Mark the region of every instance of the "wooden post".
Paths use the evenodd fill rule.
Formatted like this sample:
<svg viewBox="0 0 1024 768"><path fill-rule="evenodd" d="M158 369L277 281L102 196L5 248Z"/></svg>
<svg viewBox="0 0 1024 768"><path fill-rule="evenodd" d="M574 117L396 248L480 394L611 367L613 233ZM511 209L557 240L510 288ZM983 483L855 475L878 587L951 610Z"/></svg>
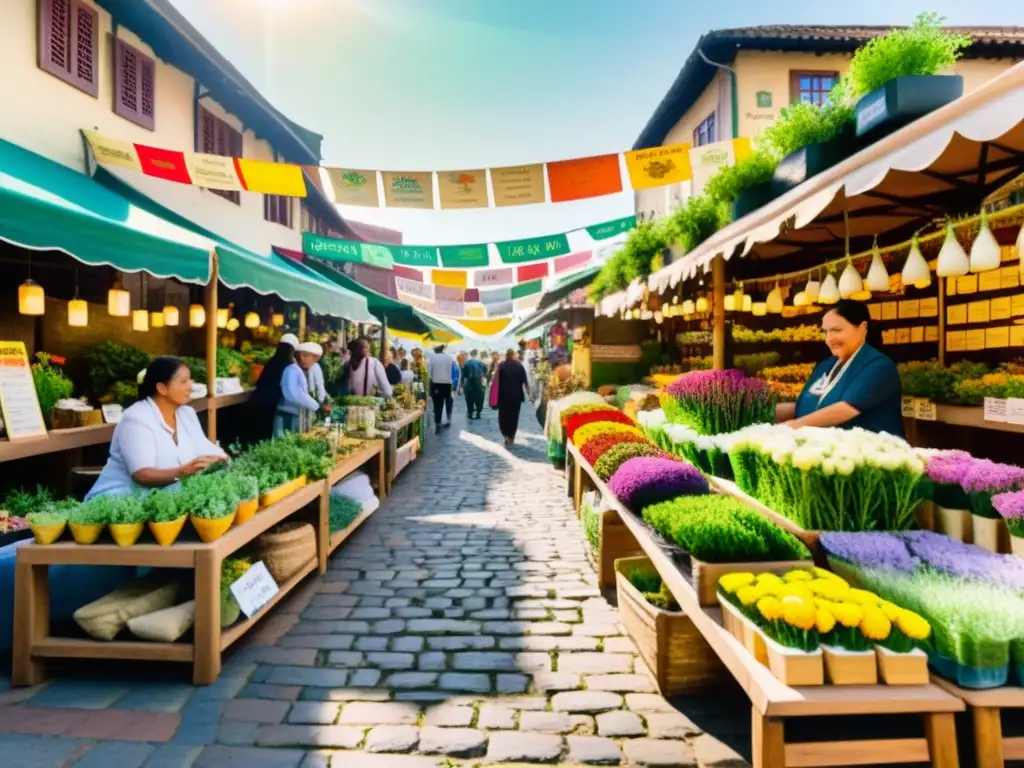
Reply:
<svg viewBox="0 0 1024 768"><path fill-rule="evenodd" d="M756 707L752 707L752 758L753 768L784 768L786 764L784 726L783 721L779 719L769 718L761 714Z"/></svg>
<svg viewBox="0 0 1024 768"><path fill-rule="evenodd" d="M50 636L50 603L48 566L23 562L15 562L15 586L12 680L13 686L30 686L45 682L49 676L47 661L33 656L33 647Z"/></svg>
<svg viewBox="0 0 1024 768"><path fill-rule="evenodd" d="M194 577L195 611L195 622L193 632L193 685L209 685L216 681L221 672L221 640L220 592L221 558L215 549L198 549L195 554Z"/></svg>
<svg viewBox="0 0 1024 768"><path fill-rule="evenodd" d="M208 398L207 423L207 432L209 440L215 442L217 438L216 387L216 365L218 342L217 312L218 308L218 297L219 265L217 253L213 249L210 256L211 269L205 295L206 305L206 355Z"/></svg>
<svg viewBox="0 0 1024 768"><path fill-rule="evenodd" d="M381 328L381 348L380 359L382 363L386 363L388 352L387 323L386 316L384 316Z"/></svg>
<svg viewBox="0 0 1024 768"><path fill-rule="evenodd" d="M305 341L307 326L307 309L305 305L300 305L299 311L298 332L298 337L301 342Z"/></svg>
<svg viewBox="0 0 1024 768"><path fill-rule="evenodd" d="M1004 768L1004 754L1000 708L970 707L974 726L975 746L975 753L977 768Z"/></svg>
<svg viewBox="0 0 1024 768"><path fill-rule="evenodd" d="M318 574L323 575L327 573L330 544L330 496L331 486L329 481L325 481L323 490L319 499L318 523L316 527L318 560Z"/></svg>
<svg viewBox="0 0 1024 768"><path fill-rule="evenodd" d="M940 278L938 280L938 350L937 357L938 361L941 366L945 366L946 338L946 290L948 278Z"/></svg>
<svg viewBox="0 0 1024 768"><path fill-rule="evenodd" d="M924 715L926 736L928 742L932 768L959 768L959 760L955 727L955 717L953 713L928 713Z"/></svg>
<svg viewBox="0 0 1024 768"><path fill-rule="evenodd" d="M723 370L725 366L726 339L725 310L724 304L726 284L725 279L725 264L723 255L717 255L712 262L713 288L713 366L714 370Z"/></svg>

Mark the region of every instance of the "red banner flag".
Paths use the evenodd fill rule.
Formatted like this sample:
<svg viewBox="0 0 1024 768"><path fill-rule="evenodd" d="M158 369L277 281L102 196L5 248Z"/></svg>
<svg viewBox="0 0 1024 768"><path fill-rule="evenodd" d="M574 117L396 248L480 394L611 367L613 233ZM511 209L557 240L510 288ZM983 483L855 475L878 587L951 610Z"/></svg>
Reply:
<svg viewBox="0 0 1024 768"><path fill-rule="evenodd" d="M152 147L140 144L134 144L139 157L142 172L146 175L184 184L192 184L192 180L188 172L185 157L183 152Z"/></svg>

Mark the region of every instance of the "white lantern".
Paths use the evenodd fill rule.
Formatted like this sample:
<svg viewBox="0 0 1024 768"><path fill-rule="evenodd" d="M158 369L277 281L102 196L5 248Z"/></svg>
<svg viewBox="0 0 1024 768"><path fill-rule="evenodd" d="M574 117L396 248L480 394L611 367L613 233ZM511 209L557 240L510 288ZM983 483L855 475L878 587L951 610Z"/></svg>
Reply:
<svg viewBox="0 0 1024 768"><path fill-rule="evenodd" d="M951 223L947 222L945 240L937 258L936 272L939 277L957 277L966 275L971 269L971 262L958 240L954 229Z"/></svg>
<svg viewBox="0 0 1024 768"><path fill-rule="evenodd" d="M130 293L122 288L119 282L115 282L114 286L108 291L108 312L110 316L121 317L127 317L131 314L130 305Z"/></svg>
<svg viewBox="0 0 1024 768"><path fill-rule="evenodd" d="M889 276L886 269L879 250L875 246L873 253L871 264L869 268L865 282L865 286L869 291L876 292L884 292L889 290Z"/></svg>
<svg viewBox="0 0 1024 768"><path fill-rule="evenodd" d="M656 311L654 314L654 319L656 324L660 325L664 322L664 317L661 311Z"/></svg>
<svg viewBox="0 0 1024 768"><path fill-rule="evenodd" d="M216 318L217 327L221 329L225 329L227 328L230 315L230 310L225 308L217 309Z"/></svg>
<svg viewBox="0 0 1024 768"><path fill-rule="evenodd" d="M735 311L736 307L736 296L733 294L727 294L724 299L724 307L725 311Z"/></svg>
<svg viewBox="0 0 1024 768"><path fill-rule="evenodd" d="M850 298L856 293L863 289L863 282L861 276L853 265L852 260L848 259L846 267L840 277L838 286L841 299Z"/></svg>
<svg viewBox="0 0 1024 768"><path fill-rule="evenodd" d="M168 305L164 307L162 314L165 325L170 326L178 326L180 321L180 316L179 309L175 306Z"/></svg>
<svg viewBox="0 0 1024 768"><path fill-rule="evenodd" d="M131 313L133 330L141 332L147 332L149 329L149 314L146 310L140 309Z"/></svg>
<svg viewBox="0 0 1024 768"><path fill-rule="evenodd" d="M189 326L195 328L204 327L206 320L205 308L199 304L191 304L189 310Z"/></svg>
<svg viewBox="0 0 1024 768"><path fill-rule="evenodd" d="M931 274L926 261L921 252L916 235L912 241L911 248L902 272L901 278L904 285L912 285L918 288L928 287L931 283ZM955 245L959 249L959 242ZM966 254L964 260L966 264ZM961 274L966 274L966 270Z"/></svg>
<svg viewBox="0 0 1024 768"><path fill-rule="evenodd" d="M765 304L768 313L778 314L782 312L784 303L781 289L777 284L776 287L767 295Z"/></svg>
<svg viewBox="0 0 1024 768"><path fill-rule="evenodd" d="M795 294L793 301L793 307L803 307L808 306L809 302L805 291L800 291Z"/></svg>
<svg viewBox="0 0 1024 768"><path fill-rule="evenodd" d="M809 278L804 290L809 304L815 303L818 299L820 288L820 283L812 278Z"/></svg>
<svg viewBox="0 0 1024 768"><path fill-rule="evenodd" d="M699 313L703 313L708 311L709 307L709 303L706 297L702 296L696 300L696 311Z"/></svg>
<svg viewBox="0 0 1024 768"><path fill-rule="evenodd" d="M767 302L753 302L751 311L754 316L765 316L767 313Z"/></svg>
<svg viewBox="0 0 1024 768"><path fill-rule="evenodd" d="M978 273L993 270L999 268L1001 261L1001 249L988 224L987 213L983 210L981 216L981 224L979 232L971 248L969 262L970 273Z"/></svg>
<svg viewBox="0 0 1024 768"><path fill-rule="evenodd" d="M86 327L88 324L88 305L85 300L75 299L68 302L68 325L74 327Z"/></svg>
<svg viewBox="0 0 1024 768"><path fill-rule="evenodd" d="M818 303L829 305L837 303L840 298L840 291L835 277L830 273L821 284L817 300Z"/></svg>
<svg viewBox="0 0 1024 768"><path fill-rule="evenodd" d="M685 300L682 306L684 315L694 314L696 310L695 304L693 300Z"/></svg>
<svg viewBox="0 0 1024 768"><path fill-rule="evenodd" d="M234 332L239 328L240 324L239 320L236 318L230 318L226 326L226 330L230 332Z"/></svg>
<svg viewBox="0 0 1024 768"><path fill-rule="evenodd" d="M164 327L164 316L162 312L155 311L150 313L149 323L151 328L156 329Z"/></svg>
<svg viewBox="0 0 1024 768"><path fill-rule="evenodd" d="M251 329L258 328L260 324L260 319L258 313L254 312L250 312L245 315L244 323L245 321L245 327Z"/></svg>
<svg viewBox="0 0 1024 768"><path fill-rule="evenodd" d="M753 301L752 300L752 296L748 294L744 294L743 299L742 312L752 312Z"/></svg>
<svg viewBox="0 0 1024 768"><path fill-rule="evenodd" d="M24 315L35 316L42 316L45 312L45 293L43 287L29 279L19 286L18 294L19 300L19 313Z"/></svg>

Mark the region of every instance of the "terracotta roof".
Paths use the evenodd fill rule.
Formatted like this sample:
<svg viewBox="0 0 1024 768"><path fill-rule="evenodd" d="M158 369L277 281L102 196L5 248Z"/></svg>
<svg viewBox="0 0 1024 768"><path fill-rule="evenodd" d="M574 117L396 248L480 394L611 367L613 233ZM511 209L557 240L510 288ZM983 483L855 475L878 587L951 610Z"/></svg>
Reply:
<svg viewBox="0 0 1024 768"><path fill-rule="evenodd" d="M729 66L739 49L823 52L852 52L868 40L891 31L895 27L881 26L833 26L767 25L740 28L713 30L703 35L684 64L677 77L634 144L634 149L659 146L669 132L699 97L718 71L709 61ZM1024 58L1024 26L977 26L973 27L947 27L952 31L970 34L975 42L965 53L965 58Z"/></svg>

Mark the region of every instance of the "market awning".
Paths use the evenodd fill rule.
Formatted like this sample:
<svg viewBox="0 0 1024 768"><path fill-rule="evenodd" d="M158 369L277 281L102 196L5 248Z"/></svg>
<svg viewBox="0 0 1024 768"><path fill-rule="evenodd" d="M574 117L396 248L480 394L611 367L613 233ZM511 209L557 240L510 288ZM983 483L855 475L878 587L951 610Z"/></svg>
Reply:
<svg viewBox="0 0 1024 768"><path fill-rule="evenodd" d="M275 294L287 301L306 303L315 313L362 322L377 322L369 312L365 298L358 294L321 279L317 276L299 270L274 253L262 256L227 241L185 217L167 208L100 166L94 170L95 181L139 208L179 228L200 236L218 252L220 281L232 288L249 288L261 294Z"/></svg>
<svg viewBox="0 0 1024 768"><path fill-rule="evenodd" d="M158 215L92 178L11 143L0 140L0 239L18 246L35 250L59 250L82 262L93 265L108 265L125 272L145 271L159 277L173 277L186 282L206 283L210 273L210 253L216 244L213 240Z"/></svg>
<svg viewBox="0 0 1024 768"><path fill-rule="evenodd" d="M877 142L716 233L696 249L648 278L650 289L661 292L707 269L719 253L728 259L739 254L752 262L744 266L742 278L761 277L778 270L753 262L793 255L793 269L806 268L843 255L847 218L852 252L868 249L876 234L900 242L929 222L942 219L950 211L976 210L987 197L1024 173L1024 64L1019 64L974 91Z"/></svg>
<svg viewBox="0 0 1024 768"><path fill-rule="evenodd" d="M543 295L537 309L542 310L547 307L566 298L575 291L589 286L602 267L598 266L585 269L575 274L566 277L554 283Z"/></svg>

